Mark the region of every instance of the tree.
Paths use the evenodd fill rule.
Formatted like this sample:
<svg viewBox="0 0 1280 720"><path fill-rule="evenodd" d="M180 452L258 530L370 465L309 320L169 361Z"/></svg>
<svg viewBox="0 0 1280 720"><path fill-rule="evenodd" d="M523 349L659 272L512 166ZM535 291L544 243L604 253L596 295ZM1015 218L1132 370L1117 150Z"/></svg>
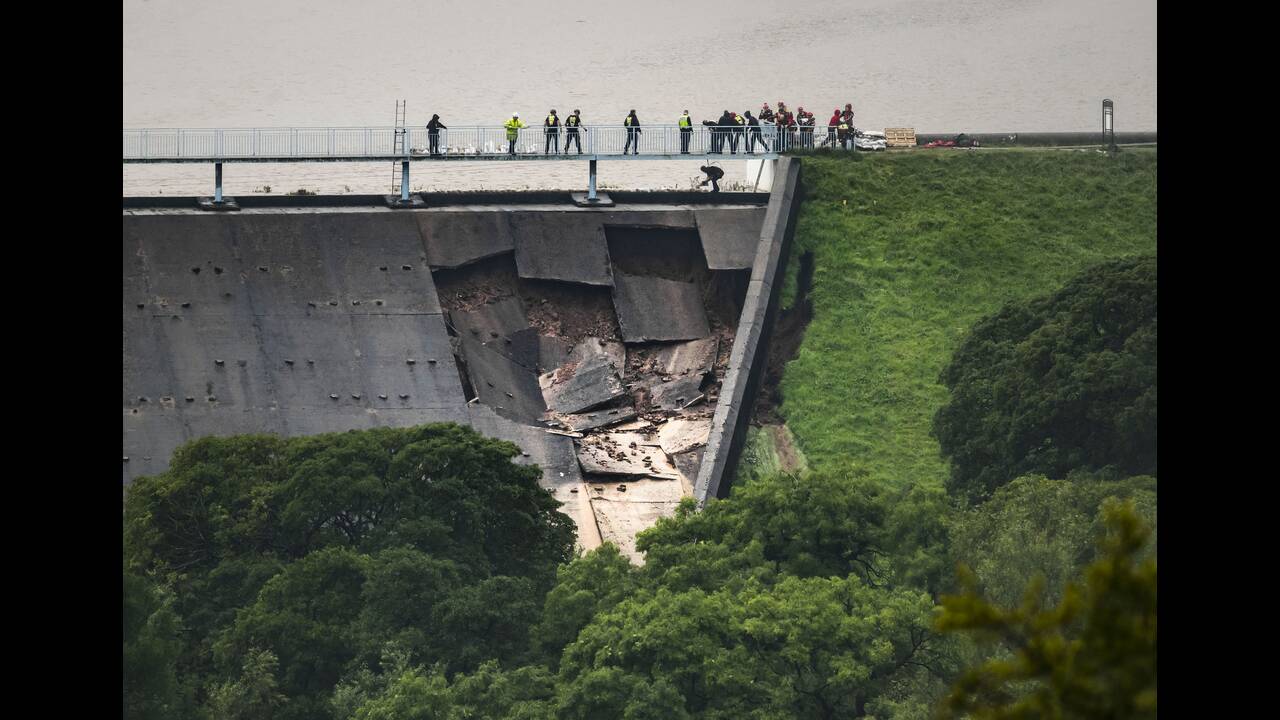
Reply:
<svg viewBox="0 0 1280 720"><path fill-rule="evenodd" d="M1078 580L1086 567L1096 559L1096 536L1104 529L1102 506L1107 498L1133 499L1136 513L1152 528L1152 538L1143 551L1144 556L1154 556L1156 519L1156 479L1147 476L1111 481L1077 475L1070 481L1050 480L1041 476L1024 476L1000 488L987 502L956 514L951 529L951 568L961 563L972 570L984 596L1000 607L1018 605L1025 591L1027 580L1039 574L1043 579L1041 603L1056 604L1070 581Z"/></svg>
<svg viewBox="0 0 1280 720"><path fill-rule="evenodd" d="M183 691L175 672L175 663L181 650L180 619L174 610L172 596L144 579L126 572L124 576L123 648L124 670L123 695L123 714L125 718L140 720L159 720L188 713Z"/></svg>
<svg viewBox="0 0 1280 720"><path fill-rule="evenodd" d="M962 571L963 594L945 597L935 626L942 632L968 632L1003 645L1010 656L987 661L967 671L957 682L943 708L951 717L1002 718L1048 717L1094 719L1156 717L1156 639L1157 579L1155 558L1138 559L1151 533L1135 512L1133 502L1110 501L1103 507L1107 532L1100 541L1100 558L1087 569L1083 584L1069 583L1058 606L1045 608L1040 602L1042 580L1037 578L1029 584L1021 606L1010 609L999 608L980 595L971 572Z"/></svg>
<svg viewBox="0 0 1280 720"><path fill-rule="evenodd" d="M1048 297L1012 304L976 324L940 376L952 397L934 416L934 433L951 464L950 491L978 502L996 489L1020 475L1036 473L1061 479L1074 470L1097 471L1110 468L1121 476L1155 475L1157 385L1156 358L1157 313L1156 262L1153 255L1107 263L1088 270Z"/></svg>
<svg viewBox="0 0 1280 720"><path fill-rule="evenodd" d="M276 656L268 650L253 648L245 656L240 675L237 679L216 686L211 693L210 703L214 716L222 720L270 720L276 717L281 708L286 706L287 698L278 691L275 675L278 665Z"/></svg>

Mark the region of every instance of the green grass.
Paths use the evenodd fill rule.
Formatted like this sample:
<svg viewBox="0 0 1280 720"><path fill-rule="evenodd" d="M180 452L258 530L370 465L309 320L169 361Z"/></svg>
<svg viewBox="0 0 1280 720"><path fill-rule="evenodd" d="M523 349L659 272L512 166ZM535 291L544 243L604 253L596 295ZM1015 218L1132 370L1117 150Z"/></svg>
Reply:
<svg viewBox="0 0 1280 720"><path fill-rule="evenodd" d="M784 305L794 299L798 253L814 252L813 318L796 359L787 366L782 383L782 413L811 466L818 470L858 468L893 486L914 482L942 483L948 469L930 432L933 414L948 398L937 377L972 324L1006 303L1052 292L1085 267L1112 258L1156 252L1156 150L1129 150L1112 159L1093 151L939 151L804 158L802 173L805 191L784 292Z"/></svg>

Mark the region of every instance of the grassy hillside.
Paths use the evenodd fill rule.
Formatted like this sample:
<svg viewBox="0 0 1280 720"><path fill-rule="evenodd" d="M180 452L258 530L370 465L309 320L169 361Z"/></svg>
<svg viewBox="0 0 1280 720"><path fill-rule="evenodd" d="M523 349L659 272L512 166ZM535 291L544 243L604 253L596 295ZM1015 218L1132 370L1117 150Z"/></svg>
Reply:
<svg viewBox="0 0 1280 720"><path fill-rule="evenodd" d="M782 383L784 399L781 411L810 465L818 470L852 466L894 485L915 481L941 482L948 470L930 433L932 415L946 400L946 389L937 382L939 373L970 326L1005 303L1052 292L1081 269L1107 259L1156 251L1156 151L1130 150L1113 159L1093 151L1029 150L937 150L873 155L806 156L802 172L805 191L784 303L794 296L796 257L803 252L814 252L813 316L797 358L788 365Z"/></svg>

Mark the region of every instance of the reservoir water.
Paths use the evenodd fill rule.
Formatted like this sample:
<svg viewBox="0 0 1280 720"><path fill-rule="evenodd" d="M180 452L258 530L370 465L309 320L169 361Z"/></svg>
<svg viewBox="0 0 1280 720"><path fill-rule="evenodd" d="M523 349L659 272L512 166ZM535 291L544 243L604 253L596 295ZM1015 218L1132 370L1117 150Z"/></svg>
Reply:
<svg viewBox="0 0 1280 720"><path fill-rule="evenodd" d="M685 108L698 121L781 101L813 111L823 126L834 108L852 102L858 128L913 127L919 132L1097 131L1104 96L1115 100L1117 131L1156 130L1156 0L839 0L698 2L675 0L518 3L494 0L436 0L413 4L373 0L355 4L338 0L226 0L212 4L184 0L124 0L123 127L391 126L397 99L407 100L408 124L422 126L436 112L446 125L498 125L515 111L533 127L554 107L562 117L578 107L586 124L619 124L632 107L643 123L672 124ZM229 164L224 171L227 195L271 192L388 193L392 175L390 163L300 163L275 165ZM413 164L412 190L584 188L585 163L418 163ZM206 165L124 165L124 195L191 195L212 193L213 168ZM688 188L701 177L697 161L600 162L603 188ZM723 159L726 185L749 183L743 160Z"/></svg>

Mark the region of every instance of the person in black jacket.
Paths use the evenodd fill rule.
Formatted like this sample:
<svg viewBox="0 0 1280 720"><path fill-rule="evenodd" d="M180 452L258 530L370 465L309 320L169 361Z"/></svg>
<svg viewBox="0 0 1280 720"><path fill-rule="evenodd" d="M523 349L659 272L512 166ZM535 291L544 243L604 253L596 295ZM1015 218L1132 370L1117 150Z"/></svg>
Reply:
<svg viewBox="0 0 1280 720"><path fill-rule="evenodd" d="M720 140L719 141L719 152L723 153L724 146L731 143L732 136L731 134L736 126L736 123L733 114L726 109L718 120ZM736 143L732 143L731 151L736 153Z"/></svg>
<svg viewBox="0 0 1280 720"><path fill-rule="evenodd" d="M555 109L551 109L544 123L544 130L546 137L544 148L544 154L548 154L554 140L555 150L559 155L559 144L558 140L559 134L560 122Z"/></svg>
<svg viewBox="0 0 1280 720"><path fill-rule="evenodd" d="M708 152L713 154L722 152L719 144L721 136L718 125L718 120L705 120L700 123L709 128L710 149Z"/></svg>
<svg viewBox="0 0 1280 720"><path fill-rule="evenodd" d="M746 152L749 154L754 154L754 148L757 140L763 148L765 152L769 152L769 147L762 135L760 127L760 119L752 116L751 111L746 111L745 116L748 126L747 147Z"/></svg>
<svg viewBox="0 0 1280 720"><path fill-rule="evenodd" d="M702 166L699 170L707 175L707 179L700 183L700 186L706 186L709 182L712 186L712 192L719 192L718 180L722 178L724 174L723 170L714 166Z"/></svg>
<svg viewBox="0 0 1280 720"><path fill-rule="evenodd" d="M634 142L634 147L633 154L638 154L638 135L642 132L638 118L633 108L625 119L623 123L627 130L627 139L623 154L626 154L628 149L632 148Z"/></svg>
<svg viewBox="0 0 1280 720"><path fill-rule="evenodd" d="M439 130L448 128L440 121L438 114L433 114L432 118L427 125L429 137L429 147L431 155L439 155Z"/></svg>
<svg viewBox="0 0 1280 720"><path fill-rule="evenodd" d="M571 115L564 119L564 123L566 130L566 140L564 153L568 155L570 144L576 143L578 154L582 154L582 149L579 131L581 120L579 109L575 109Z"/></svg>

